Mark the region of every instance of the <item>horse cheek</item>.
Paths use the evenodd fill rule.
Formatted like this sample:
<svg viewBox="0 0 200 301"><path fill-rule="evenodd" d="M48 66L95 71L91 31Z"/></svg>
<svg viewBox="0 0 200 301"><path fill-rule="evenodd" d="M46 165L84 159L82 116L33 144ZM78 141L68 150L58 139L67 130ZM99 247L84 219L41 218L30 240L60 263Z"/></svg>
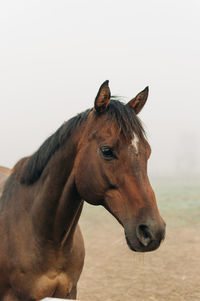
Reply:
<svg viewBox="0 0 200 301"><path fill-rule="evenodd" d="M100 178L98 164L96 157L95 157L91 154L88 159L84 159L84 156L80 157L80 158L77 163L76 161L75 174L75 181L78 192L80 194L81 198L88 202L89 203L95 205L100 205L102 199L103 191L103 190L100 184L101 183Z"/></svg>

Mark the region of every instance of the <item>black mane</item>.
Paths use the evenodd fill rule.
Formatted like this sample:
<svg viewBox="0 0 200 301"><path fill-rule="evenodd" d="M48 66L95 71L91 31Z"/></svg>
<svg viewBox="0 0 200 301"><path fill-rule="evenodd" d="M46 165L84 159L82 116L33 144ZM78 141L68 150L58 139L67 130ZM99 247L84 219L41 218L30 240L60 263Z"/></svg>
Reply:
<svg viewBox="0 0 200 301"><path fill-rule="evenodd" d="M67 140L73 133L75 129L79 127L87 118L92 109L89 109L85 111L72 118L63 124L54 134L50 136L32 156L24 158L17 163L14 169L14 174L19 180L22 184L26 184L28 185L32 184L38 180L44 169L50 159L54 154ZM115 123L117 127L121 130L121 132L126 139L133 137L134 133L142 139L143 139L145 134L140 120L139 119L130 107L125 105L114 97L110 103L105 113L108 115L108 120ZM96 113L97 115L100 113Z"/></svg>
<svg viewBox="0 0 200 301"><path fill-rule="evenodd" d="M86 119L91 110L90 109L85 111L70 119L66 122L53 134L49 137L47 139L41 146L32 156L24 158L18 162L14 168L14 173L21 183L29 185L32 184L38 180L45 167L51 158L54 154L66 141L71 135L76 128L80 126L82 122Z"/></svg>

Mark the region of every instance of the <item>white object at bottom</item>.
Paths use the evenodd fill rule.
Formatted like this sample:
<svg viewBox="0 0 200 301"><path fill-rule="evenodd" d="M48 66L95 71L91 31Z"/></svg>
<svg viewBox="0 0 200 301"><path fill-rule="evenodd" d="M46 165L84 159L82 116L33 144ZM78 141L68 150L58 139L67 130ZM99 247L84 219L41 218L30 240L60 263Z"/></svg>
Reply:
<svg viewBox="0 0 200 301"><path fill-rule="evenodd" d="M68 301L76 301L78 300L67 299L53 298L49 298L51 297L47 298L49 297L45 298L39 301L59 301L63 300Z"/></svg>

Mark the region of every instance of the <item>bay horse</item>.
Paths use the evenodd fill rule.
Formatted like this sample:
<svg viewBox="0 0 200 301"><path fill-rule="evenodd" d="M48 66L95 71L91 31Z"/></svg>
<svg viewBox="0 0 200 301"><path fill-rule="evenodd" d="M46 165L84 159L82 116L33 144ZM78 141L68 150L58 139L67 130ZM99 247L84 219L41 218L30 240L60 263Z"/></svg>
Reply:
<svg viewBox="0 0 200 301"><path fill-rule="evenodd" d="M165 233L165 224L159 212L154 194L147 175L147 162L151 151L141 123L137 116L146 102L148 95L148 87L141 92L126 104L111 96L107 80L101 86L95 99L94 107L72 118L63 124L53 135L49 137L33 155L22 159L17 163L8 177L0 201L0 301L33 301L48 297L75 299L77 283L83 267L85 253L83 239L78 224L84 201L94 205L102 205L117 219L124 229L126 241L131 250L138 252L145 252L154 250L159 247Z"/></svg>

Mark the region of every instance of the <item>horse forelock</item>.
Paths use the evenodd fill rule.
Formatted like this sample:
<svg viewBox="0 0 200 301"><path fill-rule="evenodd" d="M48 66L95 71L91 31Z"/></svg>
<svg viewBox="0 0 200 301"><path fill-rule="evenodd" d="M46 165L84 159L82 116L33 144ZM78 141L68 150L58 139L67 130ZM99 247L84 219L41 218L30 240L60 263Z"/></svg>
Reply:
<svg viewBox="0 0 200 301"><path fill-rule="evenodd" d="M135 134L138 138L139 138L143 140L145 136L145 132L142 123L133 110L130 106L126 105L115 97L114 96L108 107L107 113L108 117L108 119L115 123L116 127L120 130L121 134L129 141L133 139Z"/></svg>

